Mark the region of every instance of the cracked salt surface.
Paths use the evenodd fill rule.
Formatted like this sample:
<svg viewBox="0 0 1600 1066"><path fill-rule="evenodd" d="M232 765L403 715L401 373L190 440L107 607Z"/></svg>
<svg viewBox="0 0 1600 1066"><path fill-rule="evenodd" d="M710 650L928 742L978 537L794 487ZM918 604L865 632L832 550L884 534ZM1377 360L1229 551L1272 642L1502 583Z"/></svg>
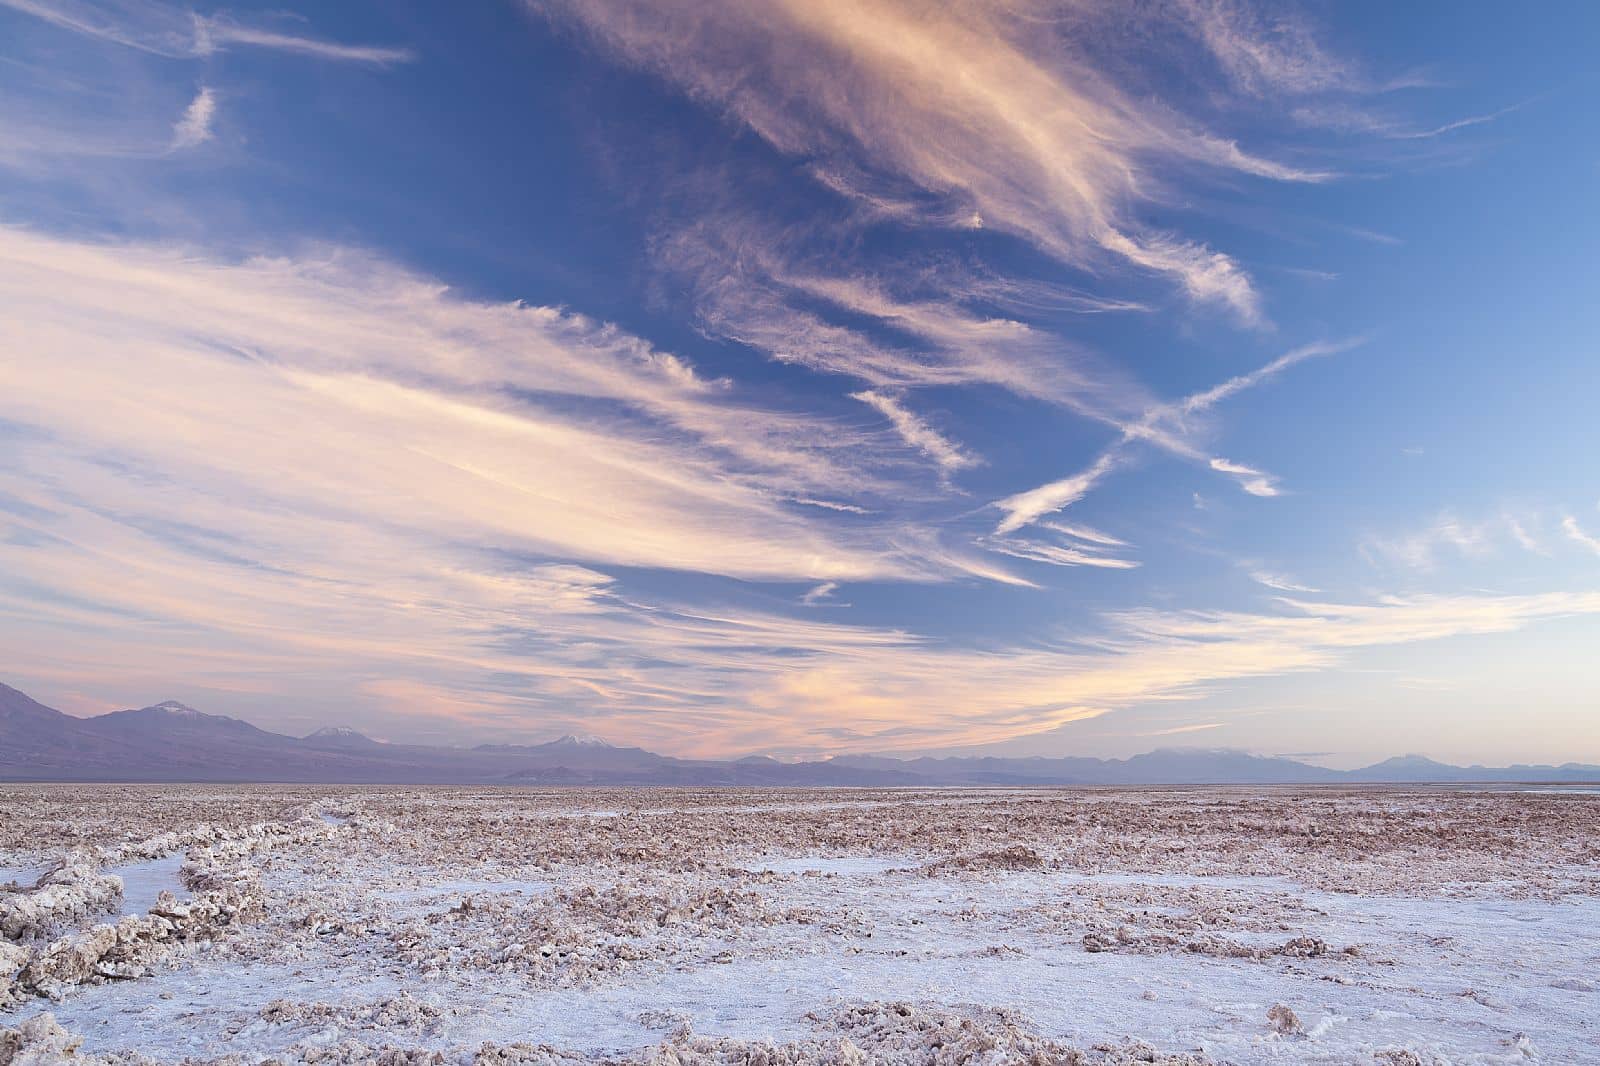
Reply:
<svg viewBox="0 0 1600 1066"><path fill-rule="evenodd" d="M438 1051L465 1062L484 1041L545 1043L596 1059L655 1046L680 1021L707 1035L782 1041L817 1040L819 1016L867 1002L904 1001L926 1012L978 1005L1021 1011L1020 1025L1078 1048L1141 1039L1163 1052L1237 1063L1600 1063L1600 879L1600 802L1578 796L1489 793L1192 790L1187 793L1026 793L874 794L854 804L808 792L614 793L616 816L594 819L594 794L408 789L343 796L360 813L346 822L239 857L263 870L265 918L179 952L149 976L70 990L58 1003L29 1000L0 1013L0 1029L48 1009L94 1053L133 1048L159 1061L227 1055L295 1061L345 1040ZM223 818L228 804L199 798L195 818Z"/></svg>
<svg viewBox="0 0 1600 1066"><path fill-rule="evenodd" d="M1128 1033L1159 1034L1161 1047L1197 1048L1230 1061L1343 1062L1356 1050L1390 1045L1452 1048L1458 1062L1493 1060L1508 1031L1542 1032L1536 1046L1559 1061L1580 1062L1593 1053L1595 994L1528 980L1535 973L1587 972L1600 949L1600 906L1537 903L1531 916L1504 905L1357 899L1317 894L1311 900L1328 913L1322 932L1410 945L1467 931L1483 946L1454 951L1443 961L1398 960L1380 976L1339 983L1320 971L1294 973L1253 964L1191 957L1086 956L1072 943L1029 944L1020 955L983 956L994 939L988 927L961 929L936 912L937 893L908 893L895 905L876 908L877 945L859 955L822 951L628 979L606 988L528 992L501 981L447 980L418 985L333 961L313 970L200 959L192 968L56 1005L56 1017L98 1045L121 1046L137 1035L135 1046L198 1054L231 1050L240 1036L228 1033L238 1015L258 1012L283 994L314 1002L364 1002L407 990L428 1004L464 1010L433 1034L442 1043L528 1038L598 1054L639 1045L652 1039L637 1017L648 1010L677 1012L699 1031L749 1038L799 1039L808 1034L804 1014L822 1005L883 998L942 1004L987 1003L1021 1009L1044 1031L1087 1045ZM1291 1045L1264 1031L1260 1020L1273 1002L1294 1001L1311 1034ZM1052 893L1052 881L1023 876L984 898L1020 908ZM864 884L834 897L845 908L885 897ZM1529 933L1524 917L1548 928Z"/></svg>

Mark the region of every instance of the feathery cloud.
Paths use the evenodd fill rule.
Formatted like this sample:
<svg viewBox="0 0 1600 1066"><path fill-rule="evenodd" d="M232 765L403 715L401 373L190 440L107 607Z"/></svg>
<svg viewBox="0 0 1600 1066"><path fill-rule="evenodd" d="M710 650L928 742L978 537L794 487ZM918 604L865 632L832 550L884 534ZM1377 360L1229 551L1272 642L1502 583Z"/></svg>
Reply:
<svg viewBox="0 0 1600 1066"><path fill-rule="evenodd" d="M1282 592L1312 594L1319 593L1319 589L1299 583L1284 575L1262 570L1252 570L1250 574L1251 579L1264 586Z"/></svg>
<svg viewBox="0 0 1600 1066"><path fill-rule="evenodd" d="M216 113L216 95L210 87L202 87L174 126L172 148L179 149L195 147L213 138L212 126Z"/></svg>
<svg viewBox="0 0 1600 1066"><path fill-rule="evenodd" d="M1261 320L1259 297L1241 267L1226 255L1170 234L1141 231L1125 207L1153 195L1148 169L1159 165L1200 166L1280 181L1320 181L1326 173L1267 160L1146 101L1144 85L1123 86L1074 40L1085 23L1113 26L1121 9L1082 4L1060 33L1046 32L1031 5L979 3L931 8L898 0L769 0L759 4L548 0L530 6L582 24L613 55L658 74L724 111L786 155L808 159L827 186L876 205L896 203L899 216L944 226L956 221L1015 234L1068 263L1093 266L1110 258L1174 279L1196 302L1221 304L1249 324ZM931 201L923 209L893 191L908 186Z"/></svg>
<svg viewBox="0 0 1600 1066"><path fill-rule="evenodd" d="M1237 86L1256 96L1280 92L1301 94L1357 87L1361 79L1348 62L1330 56L1319 44L1313 31L1286 5L1272 5L1262 10L1233 0L1180 0L1178 7L1219 64Z"/></svg>
<svg viewBox="0 0 1600 1066"><path fill-rule="evenodd" d="M1117 467L1119 452L1107 451L1098 456L1088 467L1076 474L997 501L995 506L1005 512L1005 516L995 529L998 534L1012 533L1044 516L1063 509L1081 499Z"/></svg>
<svg viewBox="0 0 1600 1066"><path fill-rule="evenodd" d="M310 36L243 24L227 15L202 16L185 7L152 0L134 4L105 0L0 0L0 5L28 14L71 32L169 58L177 59L205 57L233 44L283 51L328 60L387 65L415 58L408 48L341 44Z"/></svg>
<svg viewBox="0 0 1600 1066"><path fill-rule="evenodd" d="M1042 522L1041 527L1087 543L1108 548L1127 547L1128 543L1124 540L1088 526L1080 524L1069 524L1061 522Z"/></svg>
<svg viewBox="0 0 1600 1066"><path fill-rule="evenodd" d="M1143 441L1181 458L1202 463L1211 469L1237 478L1245 492L1267 498L1281 494L1274 475L1220 457L1210 456L1189 440L1192 419L1239 393L1266 382L1307 359L1346 351L1362 343L1358 340L1335 343L1318 342L1297 347L1257 369L1171 403L1154 403L1140 416L1120 424L1120 437L1081 472L999 500L993 505L1007 513L995 532L1009 533L1078 502L1126 461L1129 444Z"/></svg>
<svg viewBox="0 0 1600 1066"><path fill-rule="evenodd" d="M990 550L1022 559L1059 566L1083 566L1108 569L1133 569L1141 565L1136 561L1108 555L1101 551L1088 548L1045 543L1022 538L992 537L982 541Z"/></svg>
<svg viewBox="0 0 1600 1066"><path fill-rule="evenodd" d="M838 582L825 582L808 590L801 598L801 602L808 606L814 605L832 597L839 587Z"/></svg>
<svg viewBox="0 0 1600 1066"><path fill-rule="evenodd" d="M1600 554L1600 539L1585 532L1573 516L1569 515L1563 518L1562 527L1569 539L1596 554Z"/></svg>
<svg viewBox="0 0 1600 1066"><path fill-rule="evenodd" d="M1104 615L1095 634L977 649L894 628L840 624L629 592L617 567L692 569L759 580L813 580L812 601L843 580L926 580L966 574L1021 580L939 543L936 531L860 515L803 520L789 501L841 475L837 423L790 422L744 451L724 443L730 426L771 422L773 412L740 406L737 385L704 380L691 365L618 332L557 310L475 302L375 260L337 255L228 262L158 246L90 244L0 229L0 298L18 311L0 323L9 461L0 476L0 604L16 656L35 678L150 686L175 674L227 690L342 674L361 679L361 693L494 735L514 735L534 716L687 753L966 745L1005 739L1152 700L1185 698L1237 679L1337 667L1351 649L1514 629L1546 619L1600 613L1600 593L1388 599L1368 604L1285 602L1283 614L1130 611ZM1044 563L1127 568L1097 531L1063 525L1072 545L1008 538L1003 549ZM602 402L604 431L512 394Z"/></svg>
<svg viewBox="0 0 1600 1066"><path fill-rule="evenodd" d="M1448 511L1439 513L1423 528L1396 535L1368 535L1361 544L1362 553L1371 561L1382 560L1420 571L1435 570L1444 552L1466 558L1487 558L1513 546L1525 552L1546 556L1550 552L1541 538L1544 522L1539 512L1525 510L1514 512L1508 510L1497 515L1470 519Z"/></svg>
<svg viewBox="0 0 1600 1066"><path fill-rule="evenodd" d="M939 467L942 475L946 477L959 470L976 465L981 461L950 441L892 396L869 390L850 394L854 398L872 407L888 419L902 440L928 457Z"/></svg>
<svg viewBox="0 0 1600 1066"><path fill-rule="evenodd" d="M232 44L280 51L324 60L386 65L411 61L416 56L410 48L341 44L303 35L287 33L242 24L223 16L207 18L196 16L194 22L194 52L199 55L210 55Z"/></svg>
<svg viewBox="0 0 1600 1066"><path fill-rule="evenodd" d="M1357 91L1365 79L1320 48L1302 24L1216 0L1150 5L980 1L940 6L888 0L550 0L609 54L661 76L747 132L707 211L651 203L656 267L687 284L702 333L748 346L806 383L796 410L635 335L562 309L478 300L373 256L328 247L243 259L149 243L99 244L0 228L0 380L8 461L0 471L0 604L14 656L41 677L160 681L177 674L227 692L352 676L354 697L513 736L533 717L686 753L970 744L1015 737L1149 701L1186 699L1240 679L1340 668L1357 649L1499 631L1600 611L1595 593L1378 599L1354 604L1274 598L1272 612L1094 611L1072 633L1026 632L986 640L824 620L845 582L920 582L931 597L966 578L1027 588L1045 566L1107 570L1104 582L1137 581L1130 542L1081 523L1050 520L1151 448L1275 496L1274 475L1212 454L1210 416L1226 400L1344 344L1309 344L1188 397L1157 399L1127 368L1072 336L1072 315L1150 314L1166 288L1248 326L1267 326L1270 310L1242 262L1182 231L1185 205L1188 178L1314 183L1334 177L1304 149L1278 160L1184 111L1202 89L1212 125L1243 109L1290 107L1281 97ZM1076 474L1001 499L995 532L970 536L983 514L940 520L907 503L906 452L846 401L868 404L947 477L979 462L917 391L934 387L1080 417L1112 437ZM286 21L253 23L156 4L0 0L78 34L184 60L245 47L363 66L403 63L409 49L325 41ZM737 168L759 155L826 206L799 224L746 190ZM1157 85L1140 59L1152 49L1202 50L1198 85ZM173 148L211 138L219 99L206 86L170 133ZM1258 572L1278 592L1313 595L1307 586ZM159 155L177 99L151 129ZM1187 62L1161 65L1182 82Z"/></svg>
<svg viewBox="0 0 1600 1066"><path fill-rule="evenodd" d="M1235 477L1239 482L1242 489L1248 494L1260 497L1275 497L1281 494L1275 477L1256 468L1219 457L1210 459L1210 469Z"/></svg>
<svg viewBox="0 0 1600 1066"><path fill-rule="evenodd" d="M262 259L228 264L150 246L100 247L12 230L0 230L0 291L21 311L7 320L7 416L87 455L118 456L206 492L247 493L320 514L351 511L503 549L567 553L593 561L771 578L938 577L960 570L954 556L912 558L917 550L939 551L931 541L904 552L803 518L774 493L836 491L874 484L869 455L837 424L742 405L683 361L606 327L554 309L474 303L379 262L333 251L308 261ZM584 399L604 406L577 416L571 404ZM288 445L270 443L292 425Z"/></svg>

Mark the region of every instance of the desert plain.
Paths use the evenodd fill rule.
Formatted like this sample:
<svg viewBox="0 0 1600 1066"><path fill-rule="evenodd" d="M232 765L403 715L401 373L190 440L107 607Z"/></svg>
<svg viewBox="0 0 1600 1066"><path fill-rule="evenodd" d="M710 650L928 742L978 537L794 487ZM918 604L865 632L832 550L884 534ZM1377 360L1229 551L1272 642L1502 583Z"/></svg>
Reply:
<svg viewBox="0 0 1600 1066"><path fill-rule="evenodd" d="M0 1065L44 1063L709 1064L1295 1063L1452 1064L1600 1062L1600 793L1580 789L1256 788L977 790L571 789L40 784L0 786Z"/></svg>

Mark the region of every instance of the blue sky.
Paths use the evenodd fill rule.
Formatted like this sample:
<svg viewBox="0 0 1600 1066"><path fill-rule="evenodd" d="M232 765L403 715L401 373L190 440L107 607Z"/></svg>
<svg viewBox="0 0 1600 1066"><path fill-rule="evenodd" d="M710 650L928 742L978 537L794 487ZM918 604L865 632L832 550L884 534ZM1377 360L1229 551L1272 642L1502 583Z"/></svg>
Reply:
<svg viewBox="0 0 1600 1066"><path fill-rule="evenodd" d="M583 731L682 754L990 751L1121 755L1179 743L1310 754L1338 766L1408 750L1466 762L1600 760L1600 485L1594 375L1600 138L1590 5L1264 5L1202 0L1142 4L550 2L188 8L156 3L0 0L0 563L0 641L8 682L80 715L172 697L296 733L339 722L391 739L466 744Z"/></svg>

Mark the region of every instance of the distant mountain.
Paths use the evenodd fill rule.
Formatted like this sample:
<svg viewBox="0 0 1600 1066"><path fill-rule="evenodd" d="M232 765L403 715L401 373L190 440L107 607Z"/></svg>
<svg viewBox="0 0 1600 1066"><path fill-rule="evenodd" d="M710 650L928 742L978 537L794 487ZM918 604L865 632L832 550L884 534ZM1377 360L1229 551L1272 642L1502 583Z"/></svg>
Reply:
<svg viewBox="0 0 1600 1066"><path fill-rule="evenodd" d="M224 740L235 743L270 744L291 739L267 732L238 719L201 712L176 701L167 701L153 706L107 713L90 720L97 731L144 739L159 738L165 739Z"/></svg>
<svg viewBox="0 0 1600 1066"><path fill-rule="evenodd" d="M1343 779L1341 773L1286 758L1258 756L1230 749L1171 749L1162 749L1123 760L1082 757L1046 758L961 757L929 758L901 761L875 756L842 756L832 762L864 769L902 768L945 784L995 785L1128 784L1282 783L1328 783Z"/></svg>
<svg viewBox="0 0 1600 1066"><path fill-rule="evenodd" d="M318 730L301 739L301 743L307 746L332 750L359 751L382 747L380 743L349 727L337 726L330 726Z"/></svg>
<svg viewBox="0 0 1600 1066"><path fill-rule="evenodd" d="M1479 764L1464 768L1441 763L1423 756L1413 754L1394 758L1348 773L1348 780L1364 782L1429 782L1442 783L1460 781L1491 782L1591 783L1600 781L1600 766L1572 763L1558 765L1538 764L1517 764L1505 767L1486 767Z"/></svg>
<svg viewBox="0 0 1600 1066"><path fill-rule="evenodd" d="M75 766L93 771L96 767L114 767L121 748L113 738L103 736L84 726L84 722L38 703L20 691L0 684L0 774L31 777L33 767L45 771Z"/></svg>
<svg viewBox="0 0 1600 1066"><path fill-rule="evenodd" d="M484 745L471 749L381 743L347 727L329 727L300 738L270 732L235 718L206 713L173 701L86 718L69 716L0 684L0 780L260 782L666 786L850 786L867 787L1139 785L1538 782L1600 782L1600 766L1568 763L1561 766L1455 767L1417 755L1399 756L1356 771L1329 770L1285 757L1260 756L1231 749L1168 748L1124 759L967 757L899 759L868 755L788 763L758 754L730 761L682 759L612 744L593 736L568 735L546 743Z"/></svg>
<svg viewBox="0 0 1600 1066"><path fill-rule="evenodd" d="M636 771L654 769L674 760L636 747L618 747L598 738L568 735L553 741L535 745L480 745L472 751L504 757L511 757L528 763L530 768L548 768L559 766L582 771Z"/></svg>
<svg viewBox="0 0 1600 1066"><path fill-rule="evenodd" d="M588 734L568 734L551 743L572 747L611 748L615 746L602 738Z"/></svg>
<svg viewBox="0 0 1600 1066"><path fill-rule="evenodd" d="M1461 769L1415 754L1389 758L1373 765L1351 772L1351 777L1356 780L1374 782L1397 781L1413 781L1432 782L1453 780L1452 775L1461 773Z"/></svg>
<svg viewBox="0 0 1600 1066"><path fill-rule="evenodd" d="M1126 759L1121 765L1122 774L1130 783L1171 784L1239 783L1244 784L1288 783L1331 783L1344 779L1340 772L1281 757L1259 756L1231 749L1162 749Z"/></svg>

